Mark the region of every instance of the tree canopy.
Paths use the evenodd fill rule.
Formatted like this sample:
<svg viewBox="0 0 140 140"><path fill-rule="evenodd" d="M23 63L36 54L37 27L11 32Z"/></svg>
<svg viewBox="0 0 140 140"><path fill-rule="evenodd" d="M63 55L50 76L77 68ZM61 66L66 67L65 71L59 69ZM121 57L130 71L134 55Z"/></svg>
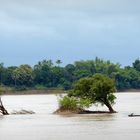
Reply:
<svg viewBox="0 0 140 140"><path fill-rule="evenodd" d="M114 93L116 90L115 86L115 82L113 80L106 76L101 74L95 74L94 76L87 78L83 78L78 81L75 85L73 89L73 90L70 91L68 95L71 97L74 97L82 99L89 99L92 104L96 103L100 103L107 106L110 112L115 112L112 107L112 104L114 104L114 101L116 98L114 94Z"/></svg>
<svg viewBox="0 0 140 140"><path fill-rule="evenodd" d="M0 63L0 84L4 86L7 86L17 88L22 88L20 87L29 88L38 88L42 87L47 88L62 88L66 90L68 90L72 88L73 84L77 82L78 80L82 78L89 77L98 73L103 74L107 76L116 81L116 84L117 90L134 89L140 89L140 60L136 59L132 64L132 66L121 67L121 65L117 63L115 64L107 60L107 61L100 59L96 57L95 60L86 60L76 61L72 64L68 64L65 66L61 64L62 62L61 60L57 60L54 64L52 60L43 60L32 66L26 64L18 66L14 66L6 67L5 68L4 63Z"/></svg>

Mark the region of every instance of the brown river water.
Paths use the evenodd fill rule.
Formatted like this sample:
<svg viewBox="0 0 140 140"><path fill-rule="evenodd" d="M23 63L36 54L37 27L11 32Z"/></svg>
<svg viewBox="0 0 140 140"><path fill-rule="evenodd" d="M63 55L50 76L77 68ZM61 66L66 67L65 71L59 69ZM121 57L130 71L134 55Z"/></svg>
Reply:
<svg viewBox="0 0 140 140"><path fill-rule="evenodd" d="M128 117L128 114L132 113L136 114L140 114L140 93L116 93L117 98L116 103L114 106L115 110L119 112L115 114L99 114L74 115L64 116L51 114L58 108L57 95L22 95L18 96L14 95L10 96L3 96L2 99L5 106L10 113L14 110L20 110L22 109L31 110L37 113L36 114L16 115L0 116L0 140L125 140L140 140L140 117ZM100 110L108 110L104 107L99 107L95 106L89 109Z"/></svg>

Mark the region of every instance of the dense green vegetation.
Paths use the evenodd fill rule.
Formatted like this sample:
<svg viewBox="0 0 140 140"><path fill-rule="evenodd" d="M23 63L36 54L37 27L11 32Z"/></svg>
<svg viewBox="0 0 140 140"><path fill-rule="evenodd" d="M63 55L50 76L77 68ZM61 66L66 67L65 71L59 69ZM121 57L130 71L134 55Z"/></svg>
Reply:
<svg viewBox="0 0 140 140"><path fill-rule="evenodd" d="M105 61L101 59L97 58L95 60L79 61L74 62L74 64L69 64L65 66L61 66L62 61L61 60L57 60L55 64L50 60L44 60L40 62L32 67L26 64L27 65L22 65L18 67L16 66L5 67L3 63L0 64L0 83L1 85L18 89L27 89L32 88L36 89L57 88L61 88L67 90L72 88L73 84L81 78L88 77L90 77L97 73L103 74L108 76L116 81L116 86L118 90L133 89L140 89L140 61L139 59L135 60L132 66L127 66L122 68L120 64L116 64L112 63L109 61Z"/></svg>
<svg viewBox="0 0 140 140"><path fill-rule="evenodd" d="M80 98L77 98L73 96L65 95L65 96L60 98L59 103L59 109L56 111L65 112L63 111L77 112L75 113L83 111L85 108L89 108L92 104L90 100L88 98L84 99Z"/></svg>
<svg viewBox="0 0 140 140"><path fill-rule="evenodd" d="M109 110L110 113L115 113L114 108L113 110L112 106L114 103L114 101L116 98L114 94L114 93L116 90L115 86L115 82L110 78L102 74L95 74L94 76L86 78L82 78L75 84L73 89L65 96L60 100L60 104L59 106L61 111L70 110L70 111L77 110L82 110L86 107L90 107L93 104L97 104L106 105L106 106Z"/></svg>

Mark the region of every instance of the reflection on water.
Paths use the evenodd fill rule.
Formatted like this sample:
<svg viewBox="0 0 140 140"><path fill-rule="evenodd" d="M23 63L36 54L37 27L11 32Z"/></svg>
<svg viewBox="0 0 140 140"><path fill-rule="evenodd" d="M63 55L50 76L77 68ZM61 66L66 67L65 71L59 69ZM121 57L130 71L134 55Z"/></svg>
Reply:
<svg viewBox="0 0 140 140"><path fill-rule="evenodd" d="M33 110L37 114L27 115L18 115L0 116L0 140L7 140L11 139L16 140L71 140L94 140L92 139L99 140L123 140L121 139L133 140L131 139L139 140L140 136L140 118L131 118L127 116L132 112L136 114L140 114L140 93L118 93L117 97L116 105L113 107L120 113L112 114L98 114L100 115L94 114L95 115L90 114L74 115L65 116L55 115L51 114L57 109L57 97L54 95L33 95L23 96L25 95L19 96L6 96L2 97L4 103L7 110L11 112L14 110L19 110L23 109L28 110ZM101 108L102 110L106 110L106 108ZM95 109L94 107L90 109Z"/></svg>

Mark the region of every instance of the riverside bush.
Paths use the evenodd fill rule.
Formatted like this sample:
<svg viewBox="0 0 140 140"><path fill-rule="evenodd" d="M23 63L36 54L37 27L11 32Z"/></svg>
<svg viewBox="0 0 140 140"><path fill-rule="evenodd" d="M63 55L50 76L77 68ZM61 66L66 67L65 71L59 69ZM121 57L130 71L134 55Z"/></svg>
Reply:
<svg viewBox="0 0 140 140"><path fill-rule="evenodd" d="M59 103L60 109L65 110L77 110L78 108L78 104L76 99L72 97L73 98L66 96L65 96L59 100Z"/></svg>
<svg viewBox="0 0 140 140"><path fill-rule="evenodd" d="M84 99L78 99L74 97L65 96L59 100L59 108L62 110L68 110L73 111L84 110L82 109L87 108L91 106L91 102L87 99L82 100Z"/></svg>

